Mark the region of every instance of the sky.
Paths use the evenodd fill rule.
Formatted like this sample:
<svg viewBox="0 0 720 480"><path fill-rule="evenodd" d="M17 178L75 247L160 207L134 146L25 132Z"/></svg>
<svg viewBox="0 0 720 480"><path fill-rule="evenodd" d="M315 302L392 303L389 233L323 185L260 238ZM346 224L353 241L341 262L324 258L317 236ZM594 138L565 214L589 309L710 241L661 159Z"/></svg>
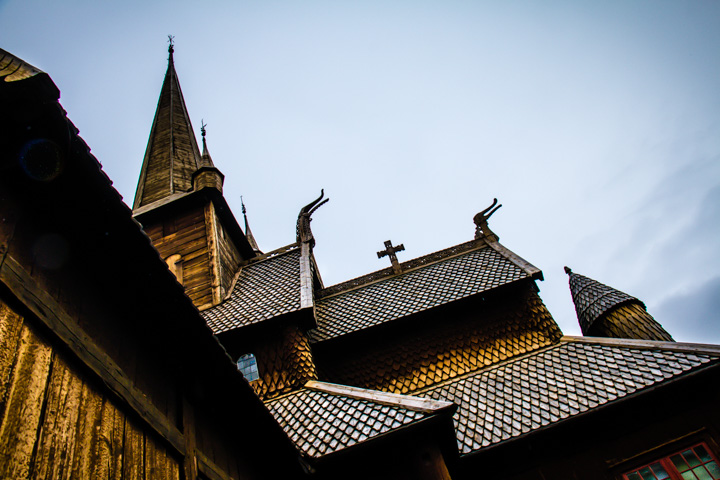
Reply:
<svg viewBox="0 0 720 480"><path fill-rule="evenodd" d="M60 89L62 105L127 203L132 201L167 63L167 34L175 36L175 66L197 136L202 118L207 124L208 149L225 177L224 195L239 218L242 194L255 238L264 252L294 242L297 212L323 189L331 201L314 214L315 255L326 286L389 266L389 260L376 258L386 239L406 246L398 258L403 262L474 238L473 216L497 198L502 205L489 222L503 245L544 271L539 293L566 335L580 335L563 265L638 298L677 341L720 344L720 2L716 0L528 1L214 1L80 1L0 0L0 47L48 73Z"/></svg>

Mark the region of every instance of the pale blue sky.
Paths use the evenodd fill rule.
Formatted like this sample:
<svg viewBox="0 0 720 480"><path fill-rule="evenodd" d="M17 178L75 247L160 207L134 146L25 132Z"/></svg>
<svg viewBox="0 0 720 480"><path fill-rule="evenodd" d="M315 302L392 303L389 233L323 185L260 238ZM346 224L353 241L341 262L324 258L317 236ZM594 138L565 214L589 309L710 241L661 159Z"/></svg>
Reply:
<svg viewBox="0 0 720 480"><path fill-rule="evenodd" d="M176 68L197 135L202 117L208 124L208 146L216 164L226 174L225 195L239 216L242 193L256 238L265 252L294 241L296 212L324 188L331 201L315 214L316 254L326 286L387 266L374 255L388 238L407 247L399 259L405 260L472 239L474 214L498 197L503 206L489 222L503 244L543 270L546 280L539 283L542 297L567 335L579 332L562 265L643 299L651 312L679 341L720 342L720 1L564 1L472 2L468 1L258 2L61 2L0 0L0 46L49 73L62 92L61 102L122 195L131 203L167 61L166 34L176 35Z"/></svg>

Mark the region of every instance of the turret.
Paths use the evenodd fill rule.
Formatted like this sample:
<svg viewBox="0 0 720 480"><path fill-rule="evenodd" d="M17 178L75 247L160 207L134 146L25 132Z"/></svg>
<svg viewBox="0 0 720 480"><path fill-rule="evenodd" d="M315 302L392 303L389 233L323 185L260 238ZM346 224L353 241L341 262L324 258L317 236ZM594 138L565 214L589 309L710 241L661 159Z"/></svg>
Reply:
<svg viewBox="0 0 720 480"><path fill-rule="evenodd" d="M590 336L652 340L669 341L674 341L670 335L647 311L644 303L634 297L582 275L576 274L569 267L564 268L569 277L569 284L578 319L583 335Z"/></svg>

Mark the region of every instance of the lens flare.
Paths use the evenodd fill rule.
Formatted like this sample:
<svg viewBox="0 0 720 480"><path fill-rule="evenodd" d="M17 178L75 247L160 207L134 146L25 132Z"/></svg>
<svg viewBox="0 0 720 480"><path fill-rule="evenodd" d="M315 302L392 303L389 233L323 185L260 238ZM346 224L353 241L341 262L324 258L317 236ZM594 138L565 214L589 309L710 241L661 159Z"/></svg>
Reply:
<svg viewBox="0 0 720 480"><path fill-rule="evenodd" d="M50 182L59 176L62 171L64 166L63 157L57 144L51 140L45 139L34 139L24 145L20 153L19 160L20 164L27 175L34 180L44 182Z"/></svg>

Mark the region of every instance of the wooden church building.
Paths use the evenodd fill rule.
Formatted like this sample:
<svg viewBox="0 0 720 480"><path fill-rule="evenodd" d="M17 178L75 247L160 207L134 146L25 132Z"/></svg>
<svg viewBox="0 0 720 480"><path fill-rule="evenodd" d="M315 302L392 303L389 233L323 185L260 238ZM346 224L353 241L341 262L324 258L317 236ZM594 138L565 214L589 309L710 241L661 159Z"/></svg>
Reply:
<svg viewBox="0 0 720 480"><path fill-rule="evenodd" d="M208 151L203 127L199 146L181 92L171 49L132 209L126 206L59 103L59 91L48 75L9 53L0 51L0 479L365 479L720 479L720 346L675 342L638 299L565 268L583 337L565 337L537 293L542 271L502 245L487 224L497 202L474 216L475 235L466 242L401 263L395 253L404 248L388 241L378 257L389 257L390 267L335 285L325 286L315 260L311 215L327 201L323 194L299 210L295 237L280 249L265 253L254 240L245 215L241 226L223 196L223 175Z"/></svg>

